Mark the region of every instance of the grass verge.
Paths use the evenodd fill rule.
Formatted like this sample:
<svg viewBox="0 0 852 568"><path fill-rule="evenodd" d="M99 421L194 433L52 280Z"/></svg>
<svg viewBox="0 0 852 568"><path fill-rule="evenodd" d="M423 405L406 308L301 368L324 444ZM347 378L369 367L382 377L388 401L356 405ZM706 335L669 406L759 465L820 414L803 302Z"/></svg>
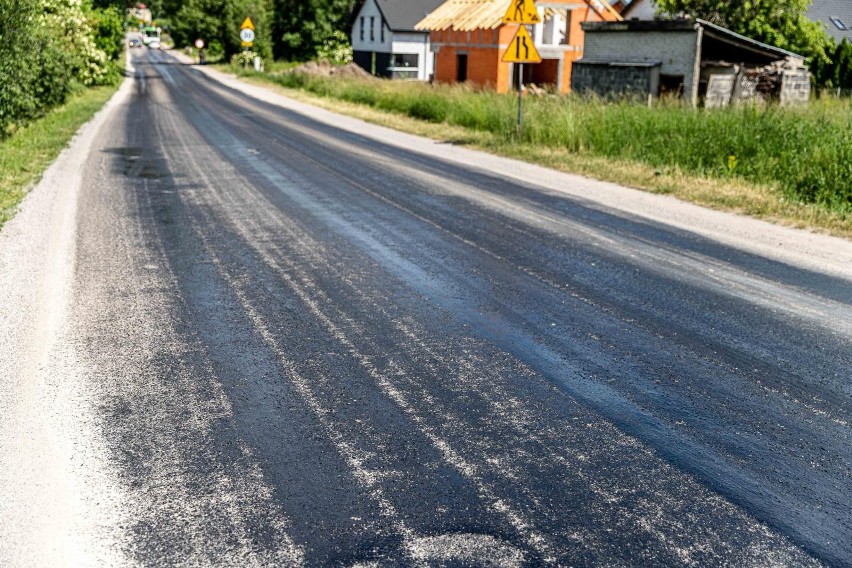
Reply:
<svg viewBox="0 0 852 568"><path fill-rule="evenodd" d="M117 90L118 86L105 86L88 89L71 97L67 103L50 111L46 116L29 124L7 139L0 141L0 227L13 216L18 205L26 194L41 177L46 168L66 146L77 130L95 114Z"/></svg>
<svg viewBox="0 0 852 568"><path fill-rule="evenodd" d="M624 103L611 105L568 98L525 99L525 134L520 140L514 135L515 97L473 92L464 88L433 87L415 83L301 78L286 74L258 74L224 66L220 67L256 84L275 85L287 96L382 125L452 143L468 146L561 170L657 193L664 193L711 208L745 214L783 224L852 238L852 173L845 171L852 168L852 105L847 101L821 101L802 109L731 109L726 111L704 112L677 106L653 109Z"/></svg>

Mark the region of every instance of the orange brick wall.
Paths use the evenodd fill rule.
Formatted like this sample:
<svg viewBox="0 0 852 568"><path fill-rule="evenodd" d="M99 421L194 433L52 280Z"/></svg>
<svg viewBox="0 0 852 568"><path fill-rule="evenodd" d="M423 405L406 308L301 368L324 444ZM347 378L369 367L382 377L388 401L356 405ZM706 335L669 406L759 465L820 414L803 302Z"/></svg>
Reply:
<svg viewBox="0 0 852 568"><path fill-rule="evenodd" d="M468 65L467 78L469 82L483 88L493 88L500 93L507 93L511 87L510 64L500 61L506 48L498 48L493 45L508 46L517 30L517 25L502 25L496 30L475 30L471 32L461 32L450 30L434 31L429 34L433 49L437 49L435 64L435 78L436 82L453 83L457 79L457 54L468 53ZM597 21L602 18L590 8L585 7L571 11L569 35L570 44L581 49L564 53L562 81L558 87L560 92L565 93L570 92L570 83L572 62L582 57L582 47L584 43L584 33L581 27L582 21ZM563 0L563 4L578 4L583 0ZM612 19L608 13L604 13L605 19Z"/></svg>

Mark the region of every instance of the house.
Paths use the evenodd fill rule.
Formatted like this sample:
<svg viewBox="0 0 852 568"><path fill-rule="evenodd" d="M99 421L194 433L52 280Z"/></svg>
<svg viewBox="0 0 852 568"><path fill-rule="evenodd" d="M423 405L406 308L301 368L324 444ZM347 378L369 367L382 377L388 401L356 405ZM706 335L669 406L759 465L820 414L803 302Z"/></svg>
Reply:
<svg viewBox="0 0 852 568"><path fill-rule="evenodd" d="M835 40L838 45L845 39L852 44L852 1L848 0L814 0L807 12L808 17L815 21L821 22L826 25L827 31Z"/></svg>
<svg viewBox="0 0 852 568"><path fill-rule="evenodd" d="M393 78L428 80L433 72L433 56L430 48L429 34L415 29L415 24L440 4L443 0L365 0L354 14L351 35L354 62L374 75Z"/></svg>
<svg viewBox="0 0 852 568"><path fill-rule="evenodd" d="M517 30L517 24L505 24L501 21L509 6L509 0L447 0L416 25L416 29L428 31L435 56L434 80L445 83L464 82L505 93L517 84L520 66L501 61ZM620 19L619 14L604 0L546 0L535 3L542 22L533 26L531 36L543 62L523 66L525 84L533 83L539 86L548 86L555 91L565 93L569 91L572 63L583 55L583 33L581 23L587 21L612 21Z"/></svg>
<svg viewBox="0 0 852 568"><path fill-rule="evenodd" d="M576 92L593 92L602 96L632 96L643 98L665 95L682 97L696 106L702 100L706 106L722 106L742 100L778 98L782 104L807 101L810 91L810 78L803 56L756 41L701 19L680 19L676 20L626 20L622 22L584 22L585 42L584 57L573 64L572 87Z"/></svg>

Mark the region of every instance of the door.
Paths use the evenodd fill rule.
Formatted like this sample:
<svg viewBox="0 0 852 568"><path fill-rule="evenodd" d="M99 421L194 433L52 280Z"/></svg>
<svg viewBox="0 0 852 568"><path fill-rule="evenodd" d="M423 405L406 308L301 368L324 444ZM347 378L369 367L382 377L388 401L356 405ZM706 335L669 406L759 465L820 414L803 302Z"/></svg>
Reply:
<svg viewBox="0 0 852 568"><path fill-rule="evenodd" d="M457 82L465 82L467 79L467 70L468 54L457 54Z"/></svg>

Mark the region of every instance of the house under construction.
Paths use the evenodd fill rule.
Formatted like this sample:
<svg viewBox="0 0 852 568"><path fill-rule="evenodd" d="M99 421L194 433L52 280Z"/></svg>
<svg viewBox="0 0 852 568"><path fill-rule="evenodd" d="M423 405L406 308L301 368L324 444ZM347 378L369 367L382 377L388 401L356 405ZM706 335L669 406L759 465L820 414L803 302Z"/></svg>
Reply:
<svg viewBox="0 0 852 568"><path fill-rule="evenodd" d="M517 24L504 24L502 20L509 6L508 0L447 0L418 23L414 28L430 32L431 50L435 53L434 80L443 83L466 82L502 93L508 92L518 81L518 65L501 61L517 30ZM556 92L565 93L570 91L572 63L583 56L584 32L581 26L582 22L617 21L621 19L617 11L605 0L547 0L535 3L542 21L531 27L531 35L542 60L541 64L523 65L524 83L552 89Z"/></svg>

